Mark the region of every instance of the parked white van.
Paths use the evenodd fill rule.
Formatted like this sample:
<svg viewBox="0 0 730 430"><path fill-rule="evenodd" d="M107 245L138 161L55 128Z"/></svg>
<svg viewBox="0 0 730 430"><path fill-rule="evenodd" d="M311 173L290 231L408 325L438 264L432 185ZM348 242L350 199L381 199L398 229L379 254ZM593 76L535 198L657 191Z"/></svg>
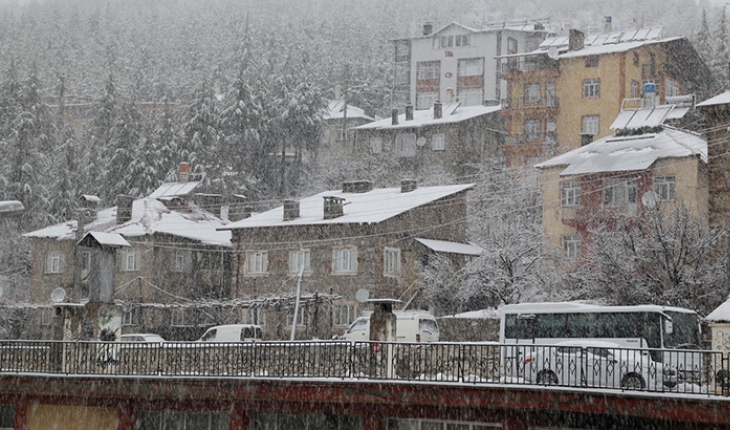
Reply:
<svg viewBox="0 0 730 430"><path fill-rule="evenodd" d="M199 340L199 342L237 342L260 341L262 338L262 329L259 325L243 324L233 324L229 325L223 325L211 327L207 330Z"/></svg>
<svg viewBox="0 0 730 430"><path fill-rule="evenodd" d="M434 316L424 311L394 311L397 319L396 328L396 342L437 342L439 339L439 330L438 325ZM370 314L358 318L353 322L347 330L344 336L344 340L355 341L369 341L370 331Z"/></svg>

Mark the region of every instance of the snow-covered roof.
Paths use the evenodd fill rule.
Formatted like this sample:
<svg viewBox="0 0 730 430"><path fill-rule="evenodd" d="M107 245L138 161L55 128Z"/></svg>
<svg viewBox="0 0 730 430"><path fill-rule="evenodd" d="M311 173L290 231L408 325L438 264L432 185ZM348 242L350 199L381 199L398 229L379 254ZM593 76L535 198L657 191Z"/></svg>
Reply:
<svg viewBox="0 0 730 430"><path fill-rule="evenodd" d="M612 45L629 42L637 42L655 40L659 39L662 34L662 27L653 27L651 28L641 28L623 31L607 32L596 34L591 34L585 37L584 42L584 46L593 46ZM554 46L559 47L569 45L569 36L563 36L547 37L539 46L544 49Z"/></svg>
<svg viewBox="0 0 730 430"><path fill-rule="evenodd" d="M665 126L661 132L619 137L613 136L602 138L590 144L571 151L548 160L535 166L540 168L567 166L559 175L564 176L595 173L645 170L659 159L693 156L699 156L703 162L707 163L707 141L697 134Z"/></svg>
<svg viewBox="0 0 730 430"><path fill-rule="evenodd" d="M709 99L697 104L698 107L710 106L719 105L730 104L730 91L726 91L722 93Z"/></svg>
<svg viewBox="0 0 730 430"><path fill-rule="evenodd" d="M730 322L730 300L727 300L719 306L708 315L705 317L705 321L712 322Z"/></svg>
<svg viewBox="0 0 730 430"><path fill-rule="evenodd" d="M469 243L462 243L439 240L416 238L417 241L433 251L441 253L446 253L468 255L478 256L483 252L482 248L476 245Z"/></svg>
<svg viewBox="0 0 730 430"><path fill-rule="evenodd" d="M324 192L299 200L300 217L284 222L283 217L284 211L282 206L221 227L224 230L251 228L302 225L347 224L369 224L378 223L411 210L415 208L472 188L474 184L461 185L421 187L409 192L403 193L400 188L378 188L362 193L344 193L340 190ZM324 219L324 197L331 197L344 198L343 210L344 214L340 217L329 219Z"/></svg>
<svg viewBox="0 0 730 430"><path fill-rule="evenodd" d="M571 51L568 51L559 55L560 59L576 58L585 56L602 55L615 53L626 52L646 45L659 44L681 39L680 37L675 37L671 38L626 42L609 44L585 46L583 49Z"/></svg>
<svg viewBox="0 0 730 430"><path fill-rule="evenodd" d="M415 39L431 38L448 29L455 27L467 32L474 33L485 33L496 32L506 30L518 32L527 32L531 33L538 32L546 32L546 30L540 27L545 25L540 21L524 21L503 21L487 23L481 28L472 27L456 22L452 22L441 27L426 35L422 35L406 38L406 40Z"/></svg>
<svg viewBox="0 0 730 430"><path fill-rule="evenodd" d="M482 310L470 311L461 313L442 317L440 318L448 318L471 319L501 319L501 314L500 310L496 309L480 309Z"/></svg>
<svg viewBox="0 0 730 430"><path fill-rule="evenodd" d="M661 105L654 107L647 107L636 109L626 109L621 111L610 127L610 129L616 130L645 127L654 127L664 124L665 121L684 118L684 116L691 108L687 106L669 105Z"/></svg>
<svg viewBox="0 0 730 430"><path fill-rule="evenodd" d="M414 110L413 116L413 120L406 120L405 113L398 115L398 124L392 125L392 118L388 118L359 126L354 128L356 130L370 130L377 129L381 130L390 129L402 129L415 128L432 125L456 123L500 111L502 106L462 106L458 103L442 105L442 118L434 118L434 112L433 107L427 110Z"/></svg>
<svg viewBox="0 0 730 430"><path fill-rule="evenodd" d="M360 118L372 121L373 118L365 114L364 110L358 107L348 104L346 109L344 100L333 100L328 103L327 111L325 112L324 119L344 119L345 109L347 113L347 118Z"/></svg>
<svg viewBox="0 0 730 430"><path fill-rule="evenodd" d="M183 210L171 210L153 196L133 201L131 220L116 226L116 219L117 207L109 208L98 212L96 219L85 226L85 231L113 233L119 234L127 238L143 236L158 233L163 233L198 241L205 244L231 247L231 234L227 231L218 231L217 228L225 225L224 221L194 205L189 206ZM32 232L24 234L23 237L46 238L54 238L58 240L65 240L74 239L77 226L77 222L73 220L51 226Z"/></svg>

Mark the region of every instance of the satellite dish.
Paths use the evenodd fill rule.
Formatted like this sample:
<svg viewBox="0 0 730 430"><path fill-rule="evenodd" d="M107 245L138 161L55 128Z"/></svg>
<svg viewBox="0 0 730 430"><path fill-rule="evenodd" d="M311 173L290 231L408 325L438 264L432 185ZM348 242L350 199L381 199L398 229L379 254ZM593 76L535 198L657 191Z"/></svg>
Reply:
<svg viewBox="0 0 730 430"><path fill-rule="evenodd" d="M367 289L361 288L356 293L355 297L357 302L362 303L366 302L369 298L369 292Z"/></svg>
<svg viewBox="0 0 730 430"><path fill-rule="evenodd" d="M417 139L416 144L420 147L421 147L425 146L426 142L426 138L422 136Z"/></svg>
<svg viewBox="0 0 730 430"><path fill-rule="evenodd" d="M65 299L66 293L65 289L60 287L56 287L51 293L51 300L55 303L61 303Z"/></svg>
<svg viewBox="0 0 730 430"><path fill-rule="evenodd" d="M643 206L648 208L652 208L656 207L661 200L661 196L657 193L653 191L649 191L644 193L641 199Z"/></svg>

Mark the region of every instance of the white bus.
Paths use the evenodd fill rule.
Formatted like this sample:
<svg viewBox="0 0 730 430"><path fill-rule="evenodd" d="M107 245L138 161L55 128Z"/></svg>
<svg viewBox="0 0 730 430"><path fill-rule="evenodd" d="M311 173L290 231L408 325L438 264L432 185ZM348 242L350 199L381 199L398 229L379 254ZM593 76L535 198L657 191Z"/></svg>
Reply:
<svg viewBox="0 0 730 430"><path fill-rule="evenodd" d="M699 382L701 375L701 354L690 351L700 349L700 323L697 313L688 309L651 305L627 306L603 306L572 302L530 303L503 306L501 312L500 343L518 345L547 345L572 340L610 341L628 348L648 348L653 360L667 364L677 369L679 378L689 382ZM511 355L520 355L522 351L516 349Z"/></svg>

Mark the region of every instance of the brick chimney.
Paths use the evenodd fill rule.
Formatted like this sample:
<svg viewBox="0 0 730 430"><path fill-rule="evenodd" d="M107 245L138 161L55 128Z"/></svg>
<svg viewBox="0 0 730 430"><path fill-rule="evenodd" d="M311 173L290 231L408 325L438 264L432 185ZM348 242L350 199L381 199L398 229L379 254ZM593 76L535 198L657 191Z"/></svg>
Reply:
<svg viewBox="0 0 730 430"><path fill-rule="evenodd" d="M187 162L181 162L179 165L179 171L178 182L185 183L183 182L188 182L190 177L190 164Z"/></svg>
<svg viewBox="0 0 730 430"><path fill-rule="evenodd" d="M584 48L585 37L584 33L576 29L569 29L569 51L575 51L580 50Z"/></svg>
<svg viewBox="0 0 730 430"><path fill-rule="evenodd" d="M342 193L363 193L367 192L372 191L373 187L373 182L366 180L360 180L356 181L352 181L344 182L342 186Z"/></svg>
<svg viewBox="0 0 730 430"><path fill-rule="evenodd" d="M283 215L283 221L289 221L300 217L300 204L297 200L292 200L286 199L288 200L284 200Z"/></svg>
<svg viewBox="0 0 730 430"><path fill-rule="evenodd" d="M122 195L117 195L117 203L116 224L119 225L131 220L132 216L132 210L134 198L132 196Z"/></svg>
<svg viewBox="0 0 730 430"><path fill-rule="evenodd" d="M412 121L414 117L413 105L409 104L408 103L405 107L405 120L408 121Z"/></svg>
<svg viewBox="0 0 730 430"><path fill-rule="evenodd" d="M324 219L331 219L343 216L344 212L343 208L345 199L340 197L332 196L324 196Z"/></svg>
<svg viewBox="0 0 730 430"><path fill-rule="evenodd" d="M403 179L401 182L401 193L407 193L413 191L417 188L417 180L411 179Z"/></svg>
<svg viewBox="0 0 730 430"><path fill-rule="evenodd" d="M438 101L434 103L433 108L433 118L436 119L441 119L442 117L442 105L440 101Z"/></svg>
<svg viewBox="0 0 730 430"><path fill-rule="evenodd" d="M392 125L398 125L398 110L397 108L393 108L392 111Z"/></svg>

